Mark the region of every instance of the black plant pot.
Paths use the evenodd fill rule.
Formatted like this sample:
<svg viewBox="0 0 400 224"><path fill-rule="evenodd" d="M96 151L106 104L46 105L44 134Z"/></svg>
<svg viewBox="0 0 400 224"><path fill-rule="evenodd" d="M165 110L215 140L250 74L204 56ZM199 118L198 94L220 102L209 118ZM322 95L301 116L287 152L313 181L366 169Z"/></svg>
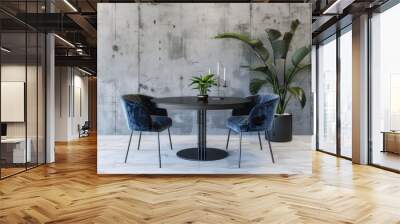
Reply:
<svg viewBox="0 0 400 224"><path fill-rule="evenodd" d="M273 125L271 132L271 138L270 140L274 142L287 142L292 140L292 135L293 130L292 127L292 114L275 114Z"/></svg>

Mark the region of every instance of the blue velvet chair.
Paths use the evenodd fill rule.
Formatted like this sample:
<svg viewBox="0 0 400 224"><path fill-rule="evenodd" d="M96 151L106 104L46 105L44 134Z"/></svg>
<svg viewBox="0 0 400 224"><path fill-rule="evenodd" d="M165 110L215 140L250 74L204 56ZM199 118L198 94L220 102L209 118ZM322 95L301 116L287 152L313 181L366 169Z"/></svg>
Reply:
<svg viewBox="0 0 400 224"><path fill-rule="evenodd" d="M270 131L272 127L275 112L278 102L279 97L277 95L269 94L267 95L262 95L256 96L255 104L250 110L248 115L244 115L232 116L228 119L227 123L227 127L229 130L228 136L227 147L228 149L229 138L231 131L233 131L240 134L239 147L239 159L238 163L239 169L241 164L241 154L242 132L258 132L259 139L261 147L260 131L265 131L268 137L268 143L270 151L271 157L273 163L275 162L270 141Z"/></svg>
<svg viewBox="0 0 400 224"><path fill-rule="evenodd" d="M168 118L168 113L166 109L162 108L158 108L152 101L153 97L147 95L137 94L132 94L128 95L125 95L125 99L132 100L139 103L143 105L150 114L150 115L155 116L167 116ZM140 148L142 132L141 130L139 133L139 139L137 147L137 150L141 149ZM170 146L171 150L173 149L172 144L170 130L169 128L167 129L168 133L170 142Z"/></svg>
<svg viewBox="0 0 400 224"><path fill-rule="evenodd" d="M128 127L131 131L129 142L125 158L125 162L126 164L133 134L134 130L140 132L138 147L138 151L140 146L141 135L143 131L152 132L157 132L158 136L158 146L159 166L161 169L161 165L160 142L159 133L165 130L168 130L171 150L172 150L172 145L170 133L169 129L172 125L172 120L166 115L168 115L166 110L161 108L157 108L151 101L152 98L148 96L136 94L130 95L123 95L121 98L122 103L125 113L128 125Z"/></svg>
<svg viewBox="0 0 400 224"><path fill-rule="evenodd" d="M260 95L252 95L245 98L250 100L250 101L245 107L237 108L232 110L232 116L247 116L249 115L252 108L257 104L257 100L259 96ZM228 131L228 136L226 146L226 150L228 150L229 142L230 138L231 130L230 128ZM262 145L261 141L260 132L258 132L258 133L260 148L262 151ZM266 131L265 133L265 137L267 140L266 135Z"/></svg>

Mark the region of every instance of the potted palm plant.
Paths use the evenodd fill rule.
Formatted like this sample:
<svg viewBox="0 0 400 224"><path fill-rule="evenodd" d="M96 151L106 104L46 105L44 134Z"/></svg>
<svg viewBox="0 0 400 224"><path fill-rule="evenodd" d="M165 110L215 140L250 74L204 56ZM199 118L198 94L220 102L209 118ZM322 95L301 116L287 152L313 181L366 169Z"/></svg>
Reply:
<svg viewBox="0 0 400 224"><path fill-rule="evenodd" d="M251 48L258 60L258 64L245 66L251 71L262 75L251 80L249 88L252 94L257 94L263 86L270 86L273 92L279 96L279 100L275 116L273 128L271 135L271 140L281 142L292 140L292 115L285 112L288 104L292 98L297 99L303 109L306 104L306 96L303 88L294 84L296 77L300 72L312 68L309 62L303 62L306 57L311 52L311 46L304 46L294 50L290 59L287 57L292 41L294 35L300 23L298 19L291 22L290 30L283 35L280 31L273 29L266 29L267 46L259 39L252 39L247 35L229 32L220 34L214 37L220 39L235 39L243 42Z"/></svg>
<svg viewBox="0 0 400 224"><path fill-rule="evenodd" d="M189 86L193 86L193 89L198 89L199 93L197 96L199 99L203 100L207 100L208 98L208 92L209 92L211 87L217 85L217 83L216 79L213 74L209 72L210 73L203 75L205 76L198 76L192 77L191 81L192 81Z"/></svg>

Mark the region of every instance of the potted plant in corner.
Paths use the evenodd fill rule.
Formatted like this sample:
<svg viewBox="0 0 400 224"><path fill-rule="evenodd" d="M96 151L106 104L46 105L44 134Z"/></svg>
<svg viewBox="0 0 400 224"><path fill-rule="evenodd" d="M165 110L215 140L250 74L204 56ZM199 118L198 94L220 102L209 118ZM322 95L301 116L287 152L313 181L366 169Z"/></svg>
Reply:
<svg viewBox="0 0 400 224"><path fill-rule="evenodd" d="M213 74L209 72L210 73L203 75L205 76L198 76L192 77L191 81L192 81L189 86L193 86L193 89L197 89L199 90L199 94L197 96L199 100L205 100L205 102L208 98L208 92L209 92L211 87L217 85L217 82Z"/></svg>
<svg viewBox="0 0 400 224"><path fill-rule="evenodd" d="M286 113L286 107L293 97L298 100L303 109L307 101L303 88L293 84L296 77L300 72L312 68L310 63L303 63L303 59L311 52L311 45L300 47L294 51L290 60L287 57L291 45L292 39L300 23L298 19L291 22L290 31L286 32L282 35L280 31L273 29L266 29L266 35L269 47L265 47L263 42L258 39L252 39L247 35L236 33L221 33L214 38L227 38L239 40L247 44L251 48L258 59L259 63L255 65L244 66L251 71L261 74L261 77L253 78L250 82L250 93L257 94L263 86L267 85L271 87L273 92L279 96L279 100L276 112L273 128L271 132L271 141L281 142L290 141L292 138L292 114Z"/></svg>

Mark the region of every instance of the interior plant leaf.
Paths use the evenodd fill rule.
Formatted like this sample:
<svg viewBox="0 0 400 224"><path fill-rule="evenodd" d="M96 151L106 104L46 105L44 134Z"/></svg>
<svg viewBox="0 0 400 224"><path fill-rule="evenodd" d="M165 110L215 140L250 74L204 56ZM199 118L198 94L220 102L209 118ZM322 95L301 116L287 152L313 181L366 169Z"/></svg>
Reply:
<svg viewBox="0 0 400 224"><path fill-rule="evenodd" d="M270 41L274 41L280 38L282 34L281 33L280 31L273 29L266 29L266 32Z"/></svg>
<svg viewBox="0 0 400 224"><path fill-rule="evenodd" d="M257 94L262 87L264 85L268 83L267 80L263 79L252 79L250 82L249 86L250 88L250 93L253 94Z"/></svg>
<svg viewBox="0 0 400 224"><path fill-rule="evenodd" d="M221 33L214 37L217 39L234 39L239 40L245 43L251 47L257 54L257 56L261 59L259 60L265 61L269 58L269 54L270 55L268 51L264 46L263 42L261 40L257 39L252 39L248 36L243 34L228 32L224 33Z"/></svg>
<svg viewBox="0 0 400 224"><path fill-rule="evenodd" d="M311 51L311 46L305 46L298 49L293 53L292 58L292 64L297 67L301 62Z"/></svg>
<svg viewBox="0 0 400 224"><path fill-rule="evenodd" d="M300 24L300 22L297 18L296 20L292 21L291 26L291 32L294 33L295 33L295 32Z"/></svg>
<svg viewBox="0 0 400 224"><path fill-rule="evenodd" d="M296 87L289 87L288 90L292 95L293 96L300 102L302 108L304 108L304 107L306 103L306 96L304 90L300 87L294 86Z"/></svg>
<svg viewBox="0 0 400 224"><path fill-rule="evenodd" d="M288 45L291 43L284 41L286 40L277 40L271 43L271 44L274 54L274 58L277 59L282 59L286 57L288 49Z"/></svg>
<svg viewBox="0 0 400 224"><path fill-rule="evenodd" d="M311 64L307 64L303 65L301 64L296 67L294 66L289 67L286 73L286 79L289 84L293 81L297 74L304 70L312 69L311 68Z"/></svg>
<svg viewBox="0 0 400 224"><path fill-rule="evenodd" d="M215 80L214 74L207 74L203 76L192 77L191 81L192 81L189 85L189 86L193 86L193 89L198 89L200 95L204 95L208 92L210 91L210 87L217 85L216 82L216 78Z"/></svg>
<svg viewBox="0 0 400 224"><path fill-rule="evenodd" d="M271 72L267 66L263 66L251 65L253 66L249 66L248 68L250 71L259 72L265 75L266 81L268 81L273 87L275 86L274 84L278 81L277 78L276 74Z"/></svg>
<svg viewBox="0 0 400 224"><path fill-rule="evenodd" d="M267 39L271 48L266 49L264 44L259 40L252 40L249 36L232 33L226 33L216 36L216 38L231 38L240 40L251 46L255 54L261 61L262 65L256 65L246 66L250 71L259 73L264 75L250 81L249 89L252 94L256 94L265 85L271 85L273 92L279 96L279 100L277 109L277 113L285 113L285 110L291 98L296 98L300 103L303 108L306 103L306 97L303 89L297 86L291 86L293 81L300 72L311 68L311 64L302 64L302 62L311 51L311 46L306 46L294 51L292 58L288 59L287 56L294 36L300 24L300 20L293 20L288 31L283 34L281 31L274 29L266 29ZM264 57L265 53L263 52L268 52L268 57ZM259 46L263 46L260 51Z"/></svg>
<svg viewBox="0 0 400 224"><path fill-rule="evenodd" d="M271 46L273 50L275 60L276 59L285 59L287 55L292 39L300 23L299 20L295 20L291 22L291 27L290 31L285 33L282 39L279 39L280 35L281 36L280 32L274 29L266 29Z"/></svg>

